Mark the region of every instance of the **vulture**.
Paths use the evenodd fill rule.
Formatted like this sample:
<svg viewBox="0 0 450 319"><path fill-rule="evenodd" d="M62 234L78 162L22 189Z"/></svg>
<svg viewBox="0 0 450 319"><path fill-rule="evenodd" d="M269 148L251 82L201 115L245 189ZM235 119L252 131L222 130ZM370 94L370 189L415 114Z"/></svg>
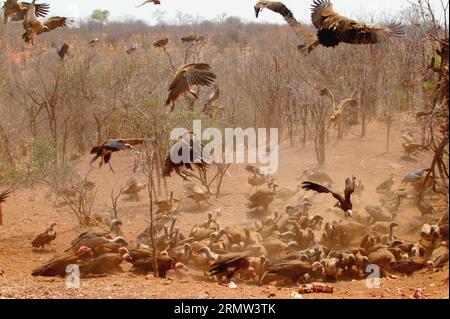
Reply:
<svg viewBox="0 0 450 319"><path fill-rule="evenodd" d="M314 0L313 4L311 8L312 12L311 16L313 24L317 30L317 34L315 35L297 21L290 10L281 3L273 1L259 1L255 7L257 17L262 8L267 8L283 16L289 25L294 31L298 37L302 38L305 44L298 47L307 54L320 44L326 47L336 47L339 43L358 44L373 44L383 42L393 37L401 37L404 33L404 29L401 24L395 22L386 27L376 26L371 26L349 19L338 14L333 10L333 6L329 0Z"/></svg>
<svg viewBox="0 0 450 319"><path fill-rule="evenodd" d="M171 112L173 112L175 105L176 100L182 95L186 93L191 93L197 100L198 94L191 87L195 85L204 86L211 86L216 78L216 75L210 71L211 69L210 65L205 63L193 63L181 66L176 73L175 73L169 86L169 93L168 97L166 101L166 106L171 105Z"/></svg>
<svg viewBox="0 0 450 319"><path fill-rule="evenodd" d="M264 211L267 211L269 206L273 201L276 193L275 190L276 185L273 185L273 189L271 191L270 189L264 190L259 190L249 196L248 200L249 202L247 206L250 209L262 207Z"/></svg>
<svg viewBox="0 0 450 319"><path fill-rule="evenodd" d="M24 19L31 4L28 2L19 2L16 0L6 0L2 8L4 17L3 16L3 21L5 24L9 22L9 20L14 21L20 21ZM49 10L49 4L43 3L41 4L34 4L35 8L35 13L37 17L44 17L48 14Z"/></svg>
<svg viewBox="0 0 450 319"><path fill-rule="evenodd" d="M288 261L271 265L267 268L260 281L260 284L264 284L267 276L272 277L279 277L283 278L290 279L292 283L297 283L301 278L307 274L314 273L319 271L323 272L324 268L320 262L309 263L308 261Z"/></svg>
<svg viewBox="0 0 450 319"><path fill-rule="evenodd" d="M258 1L256 5L254 6L256 18L260 17L259 16L259 13L264 9L268 9L274 12L279 14L285 18L294 18L294 16L291 10L286 7L282 2L276 1L267 1L261 0L263 1Z"/></svg>
<svg viewBox="0 0 450 319"><path fill-rule="evenodd" d="M210 276L217 276L221 283L224 275L227 280L231 280L237 273L242 272L246 273L253 278L257 276L254 268L250 266L248 254L244 253L229 253L231 254L221 255L217 261L210 265L208 272Z"/></svg>
<svg viewBox="0 0 450 319"><path fill-rule="evenodd" d="M170 196L167 200L167 198L161 198L156 201L155 202L155 203L158 207L157 213L167 213L171 211L174 205L174 203L178 203L180 200L176 198L174 198L174 192L172 191L170 192Z"/></svg>
<svg viewBox="0 0 450 319"><path fill-rule="evenodd" d="M188 271L188 269L183 263L177 262L176 258L174 258L162 253L158 255L156 259L157 263L159 277L164 278L166 277L169 270L173 270L177 271L181 270ZM154 271L153 266L153 258L151 252L148 256L141 258L143 256L135 255L136 259L133 258L130 262L133 266L133 271L137 273L146 273Z"/></svg>
<svg viewBox="0 0 450 319"><path fill-rule="evenodd" d="M385 193L390 191L392 186L396 183L395 182L394 176L392 173L391 176L386 180L380 184L376 187L376 192L379 193Z"/></svg>
<svg viewBox="0 0 450 319"><path fill-rule="evenodd" d="M304 170L303 173L295 180L301 180L304 176L308 181L312 182L317 183L323 183L331 185L332 185L336 184L334 182L329 175L324 172L316 170Z"/></svg>
<svg viewBox="0 0 450 319"><path fill-rule="evenodd" d="M98 44L99 44L100 40L95 36L90 40L89 45L89 46L94 47Z"/></svg>
<svg viewBox="0 0 450 319"><path fill-rule="evenodd" d="M201 35L193 34L181 38L181 41L184 43L198 42L205 41L206 39L206 35Z"/></svg>
<svg viewBox="0 0 450 319"><path fill-rule="evenodd" d="M35 43L35 36L42 33L51 31L59 27L66 27L74 21L66 17L61 17L57 16L49 18L43 21L41 21L37 18L35 0L33 0L28 10L23 22L23 26L26 31L22 36L26 43L31 43L34 47Z"/></svg>
<svg viewBox="0 0 450 319"><path fill-rule="evenodd" d="M402 183L403 184L407 184L409 183L414 184L422 180L424 176L424 174L430 172L430 169L428 168L422 168L415 171L409 173L403 178Z"/></svg>
<svg viewBox="0 0 450 319"><path fill-rule="evenodd" d="M193 134L185 134L180 140L171 147L167 155L163 172L163 176L170 177L173 171L185 181L189 181L188 174L185 169L193 171L195 166L196 167L204 172L209 166L208 162L210 158L203 154L203 145Z"/></svg>
<svg viewBox="0 0 450 319"><path fill-rule="evenodd" d="M138 46L139 45L135 44L133 45L127 49L126 53L130 55L135 52L137 51L138 47Z"/></svg>
<svg viewBox="0 0 450 319"><path fill-rule="evenodd" d="M66 57L66 54L68 57L69 53L68 55L69 45L65 43L62 46L57 49L57 53L58 55L63 61L65 57Z"/></svg>
<svg viewBox="0 0 450 319"><path fill-rule="evenodd" d="M167 38L163 38L158 40L153 43L153 47L158 48L163 48L169 43L169 39Z"/></svg>
<svg viewBox="0 0 450 319"><path fill-rule="evenodd" d="M215 85L214 85L213 89L214 89L212 93L209 96L203 107L202 113L209 114L209 112L212 110L210 109L214 102L218 100L220 96L220 88Z"/></svg>
<svg viewBox="0 0 450 319"><path fill-rule="evenodd" d="M79 267L81 276L84 276L92 274L95 275L99 275L109 273L117 269L124 259L130 262L131 258L127 252L126 248L122 248L124 249L118 253L106 253L94 258L85 261L81 263Z"/></svg>
<svg viewBox="0 0 450 319"><path fill-rule="evenodd" d="M424 258L413 256L406 259L394 262L391 265L391 269L394 271L405 274L409 275L417 271L427 267L427 263Z"/></svg>
<svg viewBox="0 0 450 319"><path fill-rule="evenodd" d="M124 247L128 245L125 239L121 236L116 237L113 239L108 239L105 237L98 236L94 234L89 234L84 236L73 241L70 248L66 249L66 251L76 251L82 246L86 246L90 248L94 251L100 247L106 245L113 245L117 244L121 247Z"/></svg>
<svg viewBox="0 0 450 319"><path fill-rule="evenodd" d="M212 206L212 205L209 201L209 197L213 193L205 187L200 185L188 184L189 185L184 185L187 195L187 197L193 199L200 208L202 203L205 203Z"/></svg>
<svg viewBox="0 0 450 319"><path fill-rule="evenodd" d="M115 231L119 228L122 223L119 219L115 219L111 221L111 224L109 229L107 229L97 228L89 230L80 234L76 239L72 240L71 245L74 246L78 244L80 240L86 237L93 236L101 237L105 237L109 238L111 233Z"/></svg>
<svg viewBox="0 0 450 319"><path fill-rule="evenodd" d="M32 246L35 248L40 248L44 249L44 246L54 240L55 240L56 236L56 232L54 231L54 227L57 225L56 222L52 222L46 231L36 237L32 242Z"/></svg>
<svg viewBox="0 0 450 319"><path fill-rule="evenodd" d="M114 171L110 163L110 158L111 160L112 153L129 149L134 149L136 145L143 144L147 140L154 140L152 139L145 139L139 138L135 139L122 139L110 140L106 142L101 145L93 147L90 154L96 154L90 162L91 166L98 158L101 158L100 167L104 164L109 164L111 171L114 172Z"/></svg>
<svg viewBox="0 0 450 319"><path fill-rule="evenodd" d="M133 177L132 179L129 180L123 192L124 195L128 195L130 199L137 201L139 200L138 194L143 190L145 189L147 185L136 181Z"/></svg>
<svg viewBox="0 0 450 319"><path fill-rule="evenodd" d="M431 268L442 268L449 260L449 250L447 242L443 241L442 241L441 245L432 252L430 259L428 262L428 266Z"/></svg>
<svg viewBox="0 0 450 319"><path fill-rule="evenodd" d="M343 210L346 215L352 217L353 212L352 211L352 207L351 196L354 191L355 187L355 182L356 178L354 176L351 181L350 177L346 179L345 185L344 196L341 194L332 191L326 187L315 183L306 181L302 183L302 188L306 190L311 190L315 191L319 193L330 193L334 198L338 200L335 206Z"/></svg>
<svg viewBox="0 0 450 319"><path fill-rule="evenodd" d="M141 7L147 4L148 3L153 3L155 5L159 5L162 3L158 0L147 0L145 1L141 4L135 7L137 8Z"/></svg>
<svg viewBox="0 0 450 319"><path fill-rule="evenodd" d="M380 267L380 271L382 272L389 271L391 268L391 264L395 263L396 261L395 257L392 253L388 248L387 246L380 244L376 244L368 250L368 257L371 264L375 264Z"/></svg>
<svg viewBox="0 0 450 319"><path fill-rule="evenodd" d="M35 276L44 276L48 277L53 276L65 276L67 266L80 263L89 258L92 258L93 256L91 249L85 246L81 246L75 255L67 253L61 256L56 257L52 259L44 265L40 267L33 270L32 275Z"/></svg>
<svg viewBox="0 0 450 319"><path fill-rule="evenodd" d="M335 106L332 112L330 119L331 123L336 123L339 118L340 117L341 117L346 108L350 107L354 107L357 106L357 102L355 99L349 98L350 99L345 99L340 102L337 106Z"/></svg>

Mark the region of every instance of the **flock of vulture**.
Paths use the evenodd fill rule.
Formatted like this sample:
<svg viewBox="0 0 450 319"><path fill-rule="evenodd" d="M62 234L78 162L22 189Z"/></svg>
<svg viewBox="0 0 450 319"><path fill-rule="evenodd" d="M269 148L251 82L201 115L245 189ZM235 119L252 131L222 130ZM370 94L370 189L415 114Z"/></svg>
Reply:
<svg viewBox="0 0 450 319"><path fill-rule="evenodd" d="M325 172L316 170L306 171L297 179L305 181L296 189L278 188L274 177L265 175L257 167L248 165L244 168L250 173L248 180L249 185L258 189L248 198L249 208L266 211L262 219L246 226L231 225L223 227L219 224L220 210L209 211L207 220L196 225L187 233L181 232L173 215L156 228L153 247L150 228L145 229L129 243L122 235L122 221L114 219L109 229L93 228L73 239L66 251L32 272L33 276L64 276L68 265L78 264L81 277L122 272L121 263L131 263L130 271L137 275L145 275L151 272L165 278L169 271L186 273L192 269L202 272L206 280L216 280L221 284L233 285L233 280L262 285L273 283L280 285L304 284L313 281L334 282L340 280L362 279L368 276L369 265L377 265L382 276L409 275L421 270L427 272L439 270L448 263L448 213L444 214L437 224L421 224L418 241L412 242L397 237L394 232L402 201L425 202L417 193L426 179L428 169L419 169L408 174L403 179L399 187L395 188L396 180L391 176L375 188L380 195L380 204L364 206L364 212L353 210L352 196L362 184L357 182L355 177L346 179L343 195L333 190L334 182ZM325 222L323 214L311 214L317 194L328 194L337 200L335 206L328 211L336 216L336 220ZM33 240L32 244L35 249L42 249L56 239L55 222L48 229ZM170 199L157 201L159 214L169 214L179 200L174 198L172 191ZM207 190L192 184L192 198L199 204L202 200L207 202ZM273 201L287 203L285 210L269 212ZM432 209L428 211L421 211L423 215L435 213ZM296 204L287 204L296 196ZM306 190L298 196L300 189ZM157 272L154 267L156 258Z"/></svg>
<svg viewBox="0 0 450 319"><path fill-rule="evenodd" d="M219 222L220 214L209 213L207 220L193 227L189 233L180 232L175 216L157 229L153 241L148 228L130 242L122 236L120 220L113 220L109 229L94 228L75 237L66 251L32 272L33 276L65 276L67 265L78 264L82 277L120 271L122 263L130 263L132 272L139 274L155 273L164 278L169 271L188 271L192 268L202 271L205 277L226 284L235 279L264 285L273 282L285 284L323 280L332 281L344 278L362 278L367 276L367 266L373 264L379 267L383 276L398 273L410 274L422 269L429 271L439 269L448 262L448 213L435 225L421 225L420 236L415 243L395 237L396 218L402 201L412 200L424 215L433 214L433 210L420 194L420 186L428 180L429 170L420 169L405 176L400 189L392 190L396 180L391 177L375 189L381 196L379 205L365 206L365 212L354 210L351 195L362 196L364 185L354 177L346 179L343 193L335 192L333 180L322 171L306 171L298 178L303 181L296 189L280 188L273 177L264 175L258 167L247 166L249 184L257 190L248 198L248 208L266 212L263 219L247 226L234 225L222 227ZM375 44L403 34L403 25L396 23L383 27L366 25L337 14L329 0L313 0L311 19L318 32L314 33L295 19L294 15L283 3L275 1L259 1L254 7L257 18L263 9L268 9L281 15L302 41L299 50L307 55L318 46L335 47L340 43L357 44ZM4 7L4 21L23 21L25 42L35 45L37 35L70 25L71 19L67 17L53 17L42 21L49 11L49 5L6 0ZM164 175L168 177L174 172L185 180L189 180L188 170L208 170L208 160L194 152L195 147L203 147L193 134L186 134L167 153ZM166 104L173 110L177 98L187 93L197 97L194 86L213 86L216 77L208 63L194 63L181 66L173 75ZM132 149L141 144L155 142L156 138L113 139L91 149L93 156L91 164L100 159L100 165L110 164L112 153ZM328 222L323 225L324 219L320 214L310 215L317 194L328 194L336 199L336 206L328 210L340 217L338 221ZM48 229L33 240L32 245L35 249L42 249L56 239L55 222ZM201 186L190 185L190 196L200 207L204 203L212 205L208 200L210 191ZM176 201L171 193L170 199L157 202L160 213L171 212ZM289 204L284 211L270 212L270 205L276 200L287 204L297 195L296 205ZM190 152L190 162L173 163L173 155L178 155L186 145ZM158 48L165 48L169 39L161 39L153 44ZM187 36L185 41L202 41L202 36ZM161 4L157 0L143 2L142 6L148 3ZM0 202L5 200L8 194L0 194Z"/></svg>

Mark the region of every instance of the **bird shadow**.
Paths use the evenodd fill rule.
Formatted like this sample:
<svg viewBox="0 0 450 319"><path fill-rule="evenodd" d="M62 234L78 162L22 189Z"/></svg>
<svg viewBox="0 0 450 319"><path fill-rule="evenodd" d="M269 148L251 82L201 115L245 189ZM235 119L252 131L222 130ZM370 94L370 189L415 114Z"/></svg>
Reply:
<svg viewBox="0 0 450 319"><path fill-rule="evenodd" d="M33 247L32 252L36 254L40 254L45 255L54 253L57 251L54 248L50 249L38 249L34 248Z"/></svg>

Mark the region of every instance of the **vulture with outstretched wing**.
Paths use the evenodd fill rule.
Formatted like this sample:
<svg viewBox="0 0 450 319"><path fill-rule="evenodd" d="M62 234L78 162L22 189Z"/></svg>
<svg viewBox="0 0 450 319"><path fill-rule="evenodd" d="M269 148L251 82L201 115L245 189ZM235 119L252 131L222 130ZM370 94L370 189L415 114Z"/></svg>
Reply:
<svg viewBox="0 0 450 319"><path fill-rule="evenodd" d="M4 17L3 21L5 24L11 21L23 21L31 4L28 2L19 2L16 0L6 0L2 8ZM48 14L49 10L49 4L44 3L40 4L35 4L35 12L37 17L44 17Z"/></svg>
<svg viewBox="0 0 450 319"><path fill-rule="evenodd" d="M336 207L338 207L345 212L346 216L352 216L353 212L352 211L352 207L351 196L354 191L356 178L354 177L351 179L347 178L345 182L345 186L344 195L331 191L330 189L322 185L307 181L302 183L302 188L306 190L312 190L319 193L327 193L331 194L334 198L338 200Z"/></svg>
<svg viewBox="0 0 450 319"><path fill-rule="evenodd" d="M195 166L201 170L205 170L209 167L208 161L210 160L203 152L203 146L201 142L192 135L190 134L182 138L170 148L166 158L163 176L170 177L173 171L186 181L189 181L185 169L193 171Z"/></svg>
<svg viewBox="0 0 450 319"><path fill-rule="evenodd" d="M144 1L141 5L136 6L136 8L142 7L143 6L147 4L148 3L153 3L155 5L159 5L162 3L158 0L148 0Z"/></svg>
<svg viewBox="0 0 450 319"><path fill-rule="evenodd" d="M104 164L109 164L111 171L115 172L114 171L111 166L110 161L112 153L129 149L134 149L136 145L143 144L146 140L153 141L152 139L136 138L138 139L122 139L110 140L106 142L101 145L93 147L90 154L95 154L94 158L90 162L91 166L98 158L101 158L100 167Z"/></svg>
<svg viewBox="0 0 450 319"><path fill-rule="evenodd" d="M193 63L191 64L187 64L181 67L174 75L170 84L169 89L169 95L166 102L166 106L171 104L171 112L173 111L175 106L175 102L179 97L187 92L191 94L197 99L198 95L191 87L195 85L204 86L211 86L216 78L216 75L210 71L211 69L210 65L205 63Z"/></svg>
<svg viewBox="0 0 450 319"><path fill-rule="evenodd" d="M51 31L59 27L66 27L74 21L66 17L60 17L58 16L49 18L49 19L42 21L39 20L36 14L36 9L35 0L33 0L28 10L23 22L23 26L26 31L22 36L22 37L26 43L30 43L35 46L35 36L42 33Z"/></svg>
<svg viewBox="0 0 450 319"><path fill-rule="evenodd" d="M395 22L386 27L372 25L372 26L352 20L338 14L333 10L333 6L329 0L315 0L311 8L312 12L311 18L313 24L317 30L317 40L308 46L308 53L316 46L320 44L326 47L336 47L339 43L358 44L373 44L382 42L394 37L400 37L405 33L402 24Z"/></svg>

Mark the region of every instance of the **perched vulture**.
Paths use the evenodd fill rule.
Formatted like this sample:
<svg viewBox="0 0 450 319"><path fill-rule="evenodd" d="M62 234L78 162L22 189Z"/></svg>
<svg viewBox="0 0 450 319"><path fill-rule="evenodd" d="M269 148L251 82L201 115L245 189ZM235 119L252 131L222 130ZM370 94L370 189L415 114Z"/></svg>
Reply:
<svg viewBox="0 0 450 319"><path fill-rule="evenodd" d="M180 140L171 147L169 152L167 155L163 172L163 176L170 177L173 171L186 181L190 180L187 178L188 174L183 170L186 169L193 171L195 166L201 170L206 170L209 164L209 160L203 152L203 146L197 138L191 134L185 134Z"/></svg>
<svg viewBox="0 0 450 319"><path fill-rule="evenodd" d="M14 21L20 21L24 19L31 4L28 2L19 2L16 0L6 0L2 8L3 10L4 17L3 21L5 24L9 22L9 20ZM40 4L35 4L35 13L37 17L44 17L48 14L49 10L49 4L44 3Z"/></svg>
<svg viewBox="0 0 450 319"><path fill-rule="evenodd" d="M93 257L91 249L85 246L80 247L75 255L71 253L56 257L52 259L44 265L40 267L33 270L32 275L35 276L65 276L66 272L67 265L77 264L88 258Z"/></svg>
<svg viewBox="0 0 450 319"><path fill-rule="evenodd" d="M166 101L166 106L171 104L171 112L173 112L175 105L176 100L182 95L186 93L191 93L197 100L198 94L191 87L195 85L204 86L211 86L216 78L216 75L210 71L211 68L209 64L203 63L193 63L191 64L187 64L183 66L175 73L169 86L169 93L168 97Z"/></svg>
<svg viewBox="0 0 450 319"><path fill-rule="evenodd" d="M26 43L30 43L35 46L35 36L42 33L51 31L59 27L66 27L74 21L66 17L62 17L56 16L43 21L39 20L36 15L36 9L35 0L33 0L28 10L23 22L23 26L26 31L22 36Z"/></svg>
<svg viewBox="0 0 450 319"><path fill-rule="evenodd" d="M163 38L158 40L153 43L153 47L158 48L163 48L169 43L169 39L167 38Z"/></svg>
<svg viewBox="0 0 450 319"><path fill-rule="evenodd" d="M354 176L351 181L349 177L346 180L345 185L344 196L341 194L332 191L326 187L315 183L306 181L302 183L302 188L306 190L311 190L315 191L319 193L330 193L334 198L338 200L338 202L334 207L338 207L345 212L346 216L352 217L352 209L351 196L354 191L355 187L355 182L356 178Z"/></svg>
<svg viewBox="0 0 450 319"><path fill-rule="evenodd" d="M90 162L91 166L98 158L101 158L100 167L104 164L109 164L111 170L114 172L110 163L109 163L112 155L112 153L129 149L134 149L136 145L143 144L147 140L152 140L150 139L145 139L140 138L136 139L122 139L110 140L99 146L92 147L91 154L95 154L94 158Z"/></svg>
<svg viewBox="0 0 450 319"><path fill-rule="evenodd" d="M56 232L54 230L54 226L57 226L56 222L53 222L47 230L41 234L36 237L32 242L32 246L35 248L40 248L44 249L44 246L54 240L55 240L56 236Z"/></svg>
<svg viewBox="0 0 450 319"><path fill-rule="evenodd" d="M148 3L153 3L155 5L159 5L162 3L158 0L148 0L144 1L141 5L136 6L136 8L142 7L143 6L147 4Z"/></svg>
<svg viewBox="0 0 450 319"><path fill-rule="evenodd" d="M61 59L62 60L64 60L65 56L68 55L69 45L65 43L60 47L59 47L57 51L58 55Z"/></svg>
<svg viewBox="0 0 450 319"><path fill-rule="evenodd" d="M248 254L244 253L238 253L234 254L232 253L227 256L224 256L217 261L210 265L208 271L210 276L218 276L219 281L222 281L223 276L225 276L227 280L231 280L237 273L241 272L245 272L249 274L252 278L256 278L256 273L254 268L250 266Z"/></svg>
<svg viewBox="0 0 450 319"><path fill-rule="evenodd" d="M198 42L205 41L206 39L206 35L201 35L193 34L181 38L181 41L184 43Z"/></svg>

